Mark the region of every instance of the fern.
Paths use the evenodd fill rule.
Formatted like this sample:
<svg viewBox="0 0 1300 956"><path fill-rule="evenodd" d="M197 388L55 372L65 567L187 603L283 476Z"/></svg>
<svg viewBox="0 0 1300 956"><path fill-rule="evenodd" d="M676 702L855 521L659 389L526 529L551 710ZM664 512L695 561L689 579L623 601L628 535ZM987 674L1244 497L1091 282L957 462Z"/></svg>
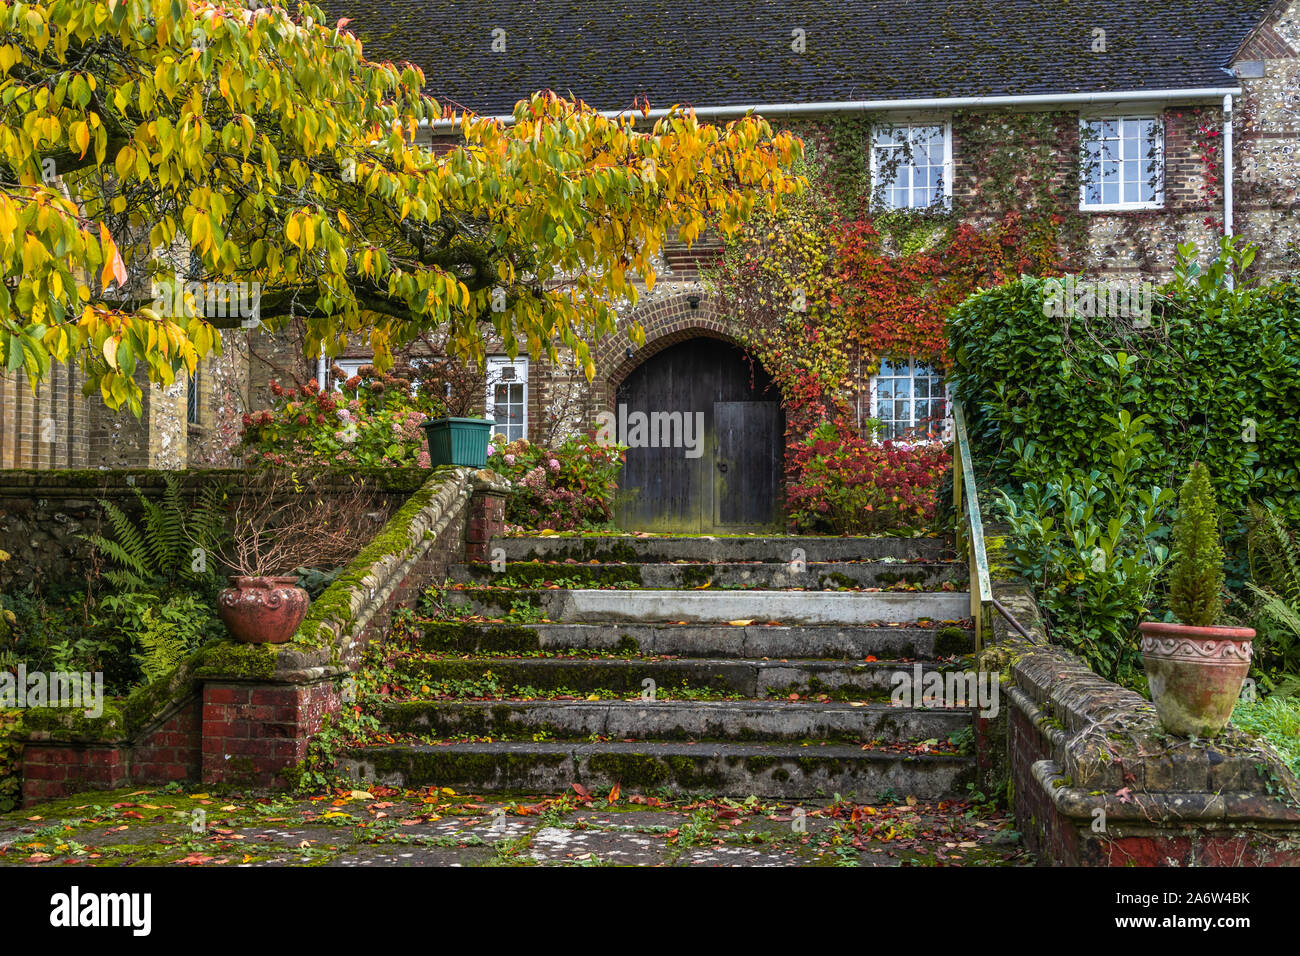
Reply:
<svg viewBox="0 0 1300 956"><path fill-rule="evenodd" d="M82 536L116 565L103 573L104 578L122 591L146 591L160 580L169 584L183 578L205 577L215 570L209 567L202 575L191 571L190 548L193 544L213 554L223 533L224 513L220 505L225 496L224 490L214 485L203 489L195 508L186 508L179 481L174 475L165 474L165 491L159 500L152 500L137 488L132 488L141 511L139 521L134 521L115 503L101 499L100 503L111 527L112 538L97 533Z"/></svg>
<svg viewBox="0 0 1300 956"><path fill-rule="evenodd" d="M104 576L118 587L133 590L138 590L148 587L156 572L141 532L130 518L114 503L101 499L100 503L112 529L113 540L96 533L82 536L98 550L117 564L118 568L106 571ZM142 497L137 489L137 496Z"/></svg>
<svg viewBox="0 0 1300 956"><path fill-rule="evenodd" d="M146 610L143 615L146 628L137 636L144 653L133 655L148 683L161 679L174 670L187 655L189 650L187 643L180 635L178 627L174 624L159 620L153 610Z"/></svg>
<svg viewBox="0 0 1300 956"><path fill-rule="evenodd" d="M1252 578L1261 581L1293 607L1300 607L1300 547L1274 509L1252 502L1248 504L1250 520L1247 540Z"/></svg>

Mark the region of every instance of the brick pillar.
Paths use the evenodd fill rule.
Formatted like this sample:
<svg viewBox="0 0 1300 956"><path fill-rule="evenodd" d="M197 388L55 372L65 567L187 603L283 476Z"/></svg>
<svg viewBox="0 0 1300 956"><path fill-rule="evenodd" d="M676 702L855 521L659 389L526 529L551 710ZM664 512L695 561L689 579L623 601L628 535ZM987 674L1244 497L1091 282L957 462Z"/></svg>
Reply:
<svg viewBox="0 0 1300 956"><path fill-rule="evenodd" d="M490 560L491 538L504 532L504 524L505 496L499 492L485 490L476 490L471 500L467 537L466 560L472 562L486 562Z"/></svg>
<svg viewBox="0 0 1300 956"><path fill-rule="evenodd" d="M305 758L311 737L320 730L324 715L339 708L339 693L330 681L311 684L206 683L203 690L202 733L202 782L206 784L227 783L243 786L275 787L286 785L282 773Z"/></svg>

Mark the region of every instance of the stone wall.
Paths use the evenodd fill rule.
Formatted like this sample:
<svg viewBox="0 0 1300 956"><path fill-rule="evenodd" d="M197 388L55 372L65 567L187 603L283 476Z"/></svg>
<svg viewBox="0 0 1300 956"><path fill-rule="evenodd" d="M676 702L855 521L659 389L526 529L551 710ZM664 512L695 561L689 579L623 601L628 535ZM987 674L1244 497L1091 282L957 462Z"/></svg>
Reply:
<svg viewBox="0 0 1300 956"><path fill-rule="evenodd" d="M0 468L84 468L89 462L88 431L92 406L81 394L81 375L75 368L53 362L48 379L33 392L23 368L10 373L0 372Z"/></svg>
<svg viewBox="0 0 1300 956"><path fill-rule="evenodd" d="M0 591L29 582L85 581L92 549L80 536L105 530L101 499L112 501L129 514L139 511L133 488L150 497L160 496L166 488L162 473L140 470L95 471L91 470L47 471L33 470L0 471L0 549L9 552L12 560L0 564ZM372 469L361 472L320 472L305 479L315 493L326 495L351 490L353 476L368 480L389 511L405 499L423 482L425 473L419 470ZM207 485L218 482L237 490L248 476L238 469L207 469L178 473L183 495L192 499Z"/></svg>
<svg viewBox="0 0 1300 956"><path fill-rule="evenodd" d="M1297 229L1297 201L1300 191L1300 3L1280 3L1243 46L1234 61L1245 95L1239 104L1235 123L1236 147L1235 207L1238 231L1261 245L1257 267L1269 274L1295 273L1300 267L1300 236Z"/></svg>
<svg viewBox="0 0 1300 956"><path fill-rule="evenodd" d="M210 355L202 365L198 379L199 397L197 404L198 421L187 425L187 467L235 467L241 463L238 446L242 428L242 416L250 410L250 366L248 333L242 329L222 330L222 350L220 355Z"/></svg>

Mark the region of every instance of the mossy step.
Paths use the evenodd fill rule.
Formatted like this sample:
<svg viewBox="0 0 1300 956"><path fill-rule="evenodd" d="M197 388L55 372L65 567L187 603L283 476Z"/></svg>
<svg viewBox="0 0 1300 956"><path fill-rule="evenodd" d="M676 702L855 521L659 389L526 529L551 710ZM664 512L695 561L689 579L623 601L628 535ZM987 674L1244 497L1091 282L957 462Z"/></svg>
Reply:
<svg viewBox="0 0 1300 956"><path fill-rule="evenodd" d="M932 591L949 582L961 582L966 575L965 566L949 562L849 563L845 562L781 563L705 563L671 564L664 563L588 564L544 563L538 561L456 565L451 572L453 582L528 588L559 582L568 587L604 587L633 585L645 589L676 589L704 587L774 589L833 590L861 588L913 588Z"/></svg>
<svg viewBox="0 0 1300 956"><path fill-rule="evenodd" d="M440 596L443 603L464 613L490 618L502 618L514 608L528 607L538 620L572 623L620 622L676 622L725 624L735 620L774 621L789 625L859 625L890 622L957 621L969 615L969 594L957 591L803 591L755 589L621 590L477 588L470 590L445 589Z"/></svg>
<svg viewBox="0 0 1300 956"><path fill-rule="evenodd" d="M496 742L437 745L392 745L352 748L341 754L340 767L359 785L376 784L399 787L449 787L477 792L498 791L565 792L576 782L591 790L611 788L617 782L625 792L666 789L671 792L785 798L843 797L861 802L877 801L887 794L933 800L961 796L976 774L973 758L955 755L899 753L850 745L801 746L772 744L653 742L621 743Z"/></svg>
<svg viewBox="0 0 1300 956"><path fill-rule="evenodd" d="M805 657L861 660L867 657L927 659L972 653L974 649L974 631L950 625L941 627L870 627L678 624L590 624L568 623L509 625L434 622L425 625L420 645L427 650L469 653L517 653L541 650L586 650L648 655L669 655L685 657L776 658Z"/></svg>
<svg viewBox="0 0 1300 956"><path fill-rule="evenodd" d="M651 687L667 689L684 688L730 693L752 698L775 696L826 694L841 699L886 699L897 684L894 675L903 672L911 675L916 665L924 672L944 669L932 662L850 662L839 660L818 660L658 659L474 657L425 658L407 655L397 660L397 667L406 677L429 683L448 681L480 681L489 673L503 687L531 687L542 691L561 689L584 693L605 689L619 694L638 694Z"/></svg>
<svg viewBox="0 0 1300 956"><path fill-rule="evenodd" d="M695 561L718 563L748 561L783 563L799 558L811 562L877 560L888 558L903 561L923 561L950 559L957 557L948 538L919 537L723 536L660 536L638 537L630 535L593 535L497 537L490 543L493 549L500 548L505 561L562 561L567 558L582 561L644 563Z"/></svg>
<svg viewBox="0 0 1300 956"><path fill-rule="evenodd" d="M595 735L617 739L789 741L794 740L825 740L863 743L878 740L891 742L941 740L971 726L971 711L896 707L885 704L851 704L755 700L717 701L438 701L386 702L379 716L386 730L397 733L430 734L435 736L514 737L544 733L552 738L581 740Z"/></svg>

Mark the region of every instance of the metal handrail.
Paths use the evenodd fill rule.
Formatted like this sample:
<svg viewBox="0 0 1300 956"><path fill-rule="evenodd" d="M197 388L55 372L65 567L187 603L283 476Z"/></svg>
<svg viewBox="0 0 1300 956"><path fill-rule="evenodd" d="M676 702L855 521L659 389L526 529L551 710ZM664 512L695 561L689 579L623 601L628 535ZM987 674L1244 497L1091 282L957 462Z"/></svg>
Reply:
<svg viewBox="0 0 1300 956"><path fill-rule="evenodd" d="M985 636L992 634L992 615L994 604L977 489L969 446L969 439L961 403L954 400L952 404L955 444L952 466L953 478L954 512L957 517L957 545L959 550L967 552L971 616L974 622L977 652L982 649Z"/></svg>

